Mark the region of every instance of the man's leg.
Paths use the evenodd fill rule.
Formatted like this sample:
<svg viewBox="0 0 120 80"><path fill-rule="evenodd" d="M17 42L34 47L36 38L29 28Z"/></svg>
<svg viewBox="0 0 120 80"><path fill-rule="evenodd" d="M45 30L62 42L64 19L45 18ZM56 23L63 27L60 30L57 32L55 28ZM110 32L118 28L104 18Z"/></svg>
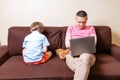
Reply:
<svg viewBox="0 0 120 80"><path fill-rule="evenodd" d="M78 62L79 58L73 58L71 55L71 53L68 53L66 56L66 63L69 68L73 71L75 71L77 62Z"/></svg>
<svg viewBox="0 0 120 80"><path fill-rule="evenodd" d="M82 54L80 55L82 56L80 56L76 66L76 68L74 76L74 80L87 80L89 74L90 68L93 64L94 66L95 60L96 59L94 55L95 54L84 53Z"/></svg>

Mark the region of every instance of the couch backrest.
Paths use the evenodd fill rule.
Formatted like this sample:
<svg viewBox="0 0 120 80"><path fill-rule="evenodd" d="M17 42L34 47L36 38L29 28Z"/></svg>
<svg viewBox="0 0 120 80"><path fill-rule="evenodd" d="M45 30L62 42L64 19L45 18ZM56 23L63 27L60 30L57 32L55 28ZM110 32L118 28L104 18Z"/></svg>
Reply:
<svg viewBox="0 0 120 80"><path fill-rule="evenodd" d="M96 47L97 53L110 53L112 41L111 30L111 28L107 26L95 26L96 31L97 35L97 46Z"/></svg>
<svg viewBox="0 0 120 80"><path fill-rule="evenodd" d="M10 28L9 27L8 36L8 44L9 52L11 55L20 54L22 53L22 44L25 36L29 34L30 32L29 28L31 27L25 26L27 27L23 26L25 27L19 26L14 26ZM55 53L55 49L61 48L62 43L61 40L62 40L61 37L61 27L54 27L48 26L50 27L45 27L45 29L43 33L44 34L45 34L48 39L50 43L50 47L48 47L50 51L51 50L54 54Z"/></svg>
<svg viewBox="0 0 120 80"><path fill-rule="evenodd" d="M29 28L29 26L12 26L14 27L10 27L8 33L8 46L9 52L11 55L15 55L23 53L22 52L22 44L25 36L29 34L30 33ZM43 34L46 35L46 36L48 39L50 43L50 46L48 47L50 51L51 50L55 55L55 50L59 48L61 48L65 49L65 35L67 27L67 26L62 27L52 26L46 26L44 31ZM110 51L111 41L111 29L109 27L105 26L95 26L96 32L98 37L97 46L97 53L105 52L109 52Z"/></svg>

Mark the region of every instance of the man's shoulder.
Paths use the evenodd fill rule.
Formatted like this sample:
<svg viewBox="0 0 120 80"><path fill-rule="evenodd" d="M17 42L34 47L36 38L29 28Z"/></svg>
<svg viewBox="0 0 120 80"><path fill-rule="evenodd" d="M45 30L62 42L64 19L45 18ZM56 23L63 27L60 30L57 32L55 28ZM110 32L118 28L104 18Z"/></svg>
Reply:
<svg viewBox="0 0 120 80"><path fill-rule="evenodd" d="M67 27L75 27L77 25L70 25Z"/></svg>
<svg viewBox="0 0 120 80"><path fill-rule="evenodd" d="M88 25L85 27L94 28L94 26ZM76 27L76 25L70 25L67 27Z"/></svg>
<svg viewBox="0 0 120 80"><path fill-rule="evenodd" d="M76 27L76 25L70 25L69 24L68 29L75 29Z"/></svg>
<svg viewBox="0 0 120 80"><path fill-rule="evenodd" d="M86 28L90 29L94 29L96 27L92 26L86 26Z"/></svg>
<svg viewBox="0 0 120 80"><path fill-rule="evenodd" d="M94 28L94 26L89 25L86 27Z"/></svg>

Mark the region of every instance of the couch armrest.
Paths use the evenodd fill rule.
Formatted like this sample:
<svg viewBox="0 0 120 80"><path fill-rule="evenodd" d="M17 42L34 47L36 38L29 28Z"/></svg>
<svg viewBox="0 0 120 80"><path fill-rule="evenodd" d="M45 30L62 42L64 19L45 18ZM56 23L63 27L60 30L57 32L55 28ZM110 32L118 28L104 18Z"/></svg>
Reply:
<svg viewBox="0 0 120 80"><path fill-rule="evenodd" d="M8 51L8 46L6 45L2 45L4 46L0 46L0 65L1 65L10 57Z"/></svg>
<svg viewBox="0 0 120 80"><path fill-rule="evenodd" d="M119 46L115 44L113 44L111 48L111 55L115 58L120 61L120 46Z"/></svg>

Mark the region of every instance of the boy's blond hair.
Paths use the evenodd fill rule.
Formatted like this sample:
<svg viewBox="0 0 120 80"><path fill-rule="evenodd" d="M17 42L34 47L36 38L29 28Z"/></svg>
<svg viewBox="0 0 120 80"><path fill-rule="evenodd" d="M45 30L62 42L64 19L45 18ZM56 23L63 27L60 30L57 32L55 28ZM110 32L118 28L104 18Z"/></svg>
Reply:
<svg viewBox="0 0 120 80"><path fill-rule="evenodd" d="M38 31L42 33L44 28L44 27L43 23L39 22L33 22L31 25L30 29L31 33L33 31L39 30Z"/></svg>

